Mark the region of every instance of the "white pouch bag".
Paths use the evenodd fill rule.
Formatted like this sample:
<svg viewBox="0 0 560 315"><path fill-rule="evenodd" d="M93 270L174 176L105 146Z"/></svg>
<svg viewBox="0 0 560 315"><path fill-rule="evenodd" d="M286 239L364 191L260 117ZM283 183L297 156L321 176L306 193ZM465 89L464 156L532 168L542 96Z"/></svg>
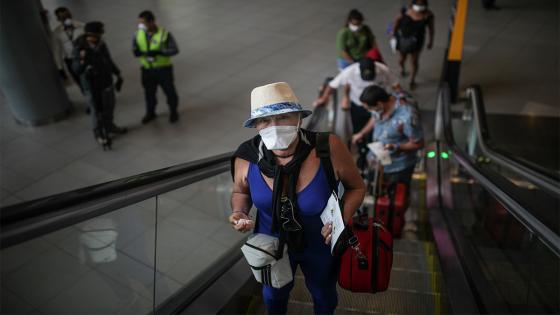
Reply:
<svg viewBox="0 0 560 315"><path fill-rule="evenodd" d="M275 255L279 245L279 238L260 233L256 233L249 236L248 240L241 248L245 258L251 268L257 282L277 288L280 288L293 281L293 276L286 245L284 251L282 258L277 259Z"/></svg>

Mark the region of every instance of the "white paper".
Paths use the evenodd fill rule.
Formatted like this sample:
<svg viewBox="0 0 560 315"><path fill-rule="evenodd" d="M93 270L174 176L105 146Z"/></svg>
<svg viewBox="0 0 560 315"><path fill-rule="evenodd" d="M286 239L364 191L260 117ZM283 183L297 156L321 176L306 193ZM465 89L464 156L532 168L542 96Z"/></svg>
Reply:
<svg viewBox="0 0 560 315"><path fill-rule="evenodd" d="M383 143L379 142L372 142L367 145L368 147L373 153L383 166L384 165L388 165L392 163L392 162L389 151L385 149Z"/></svg>
<svg viewBox="0 0 560 315"><path fill-rule="evenodd" d="M338 199L333 192L327 203L327 204L320 217L323 223L323 224L332 223L331 251L332 252L337 241L344 229L345 228L341 210L339 204Z"/></svg>

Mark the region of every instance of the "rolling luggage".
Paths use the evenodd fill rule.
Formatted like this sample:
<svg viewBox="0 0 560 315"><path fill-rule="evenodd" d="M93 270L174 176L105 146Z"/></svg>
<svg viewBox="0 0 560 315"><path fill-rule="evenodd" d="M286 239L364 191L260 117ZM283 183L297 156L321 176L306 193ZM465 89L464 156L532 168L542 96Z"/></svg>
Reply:
<svg viewBox="0 0 560 315"><path fill-rule="evenodd" d="M393 258L393 251L392 253L393 242L391 234L380 222L375 220L373 217L368 217L367 228L353 228L354 235L358 238L358 244L348 250L342 255L338 282L341 287L353 292L372 293L380 292L384 291L388 288Z"/></svg>
<svg viewBox="0 0 560 315"><path fill-rule="evenodd" d="M373 209L377 209L375 201L372 211L367 211L367 206L365 211L355 218L349 225L352 229L358 241L348 250L342 255L338 282L341 287L353 292L372 293L380 292L384 291L388 288L393 258L393 237L382 221L378 216L378 211L373 211ZM374 196L378 196L381 189L377 183L381 176L376 173L373 192Z"/></svg>
<svg viewBox="0 0 560 315"><path fill-rule="evenodd" d="M394 238L399 238L401 237L404 224L404 213L406 209L406 186L400 182L387 187L386 192L377 198L376 207L375 206L377 219L382 222L390 231Z"/></svg>

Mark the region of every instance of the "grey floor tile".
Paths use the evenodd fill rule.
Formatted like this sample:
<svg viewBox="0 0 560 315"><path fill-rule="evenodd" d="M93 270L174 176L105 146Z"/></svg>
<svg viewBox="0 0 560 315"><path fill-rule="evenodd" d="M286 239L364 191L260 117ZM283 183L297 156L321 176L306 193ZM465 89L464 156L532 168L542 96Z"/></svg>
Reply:
<svg viewBox="0 0 560 315"><path fill-rule="evenodd" d="M18 172L12 170L6 166L0 166L1 170L0 175L0 185L4 190L9 192L14 193L34 183L34 179L25 175L21 174Z"/></svg>
<svg viewBox="0 0 560 315"><path fill-rule="evenodd" d="M201 237L195 233L186 229L182 226L169 220L165 220L158 224L157 263L159 271L165 274L168 269L172 267L175 263L189 252L196 248L200 242ZM154 265L154 229L150 229L144 234L138 237L125 247L121 249L124 253L134 259L141 261L147 265L153 267Z"/></svg>
<svg viewBox="0 0 560 315"><path fill-rule="evenodd" d="M18 191L16 195L26 200L31 200L59 193L73 190L79 188L85 187L91 184L91 182L79 179L73 175L61 171L55 172L42 178L25 188Z"/></svg>
<svg viewBox="0 0 560 315"><path fill-rule="evenodd" d="M14 170L28 178L31 178L37 180L45 176L50 174L54 171L61 168L74 159L69 155L47 147L45 147L28 155L20 157L18 160L8 161L7 165L10 169Z"/></svg>
<svg viewBox="0 0 560 315"><path fill-rule="evenodd" d="M230 249L226 246L222 245L212 240L204 239L199 243L197 247L192 249L189 253L178 260L173 267L163 272L183 284L188 284L192 279L206 270L210 269L213 264L217 263L222 256Z"/></svg>
<svg viewBox="0 0 560 315"><path fill-rule="evenodd" d="M72 285L78 281L90 269L83 265L75 258L56 248L52 247L46 251L38 255L15 271L3 277L3 285L9 290L26 301L26 302L35 307L40 307L61 292L68 289Z"/></svg>
<svg viewBox="0 0 560 315"><path fill-rule="evenodd" d="M53 247L52 245L40 238L38 238L10 247L3 249L0 255L0 266L2 277L8 276L8 275L18 271L21 268L27 263L35 259Z"/></svg>
<svg viewBox="0 0 560 315"><path fill-rule="evenodd" d="M94 271L90 271L72 286L67 288L53 299L39 308L43 312L47 313L66 314L81 314L86 313L103 314L126 313L133 314L146 313L150 311L152 304L150 300L140 295L131 288L122 285L102 273Z"/></svg>
<svg viewBox="0 0 560 315"><path fill-rule="evenodd" d="M33 307L17 296L3 287L1 289L0 301L1 300L3 301L0 305L0 312L3 314L30 314L34 311Z"/></svg>

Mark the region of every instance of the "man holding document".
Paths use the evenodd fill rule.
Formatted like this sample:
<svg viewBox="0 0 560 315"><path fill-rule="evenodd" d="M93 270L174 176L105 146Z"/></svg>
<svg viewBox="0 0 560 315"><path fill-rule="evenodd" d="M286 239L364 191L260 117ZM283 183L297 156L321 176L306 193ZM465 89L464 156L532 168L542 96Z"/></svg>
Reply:
<svg viewBox="0 0 560 315"><path fill-rule="evenodd" d="M365 186L347 148L335 135L318 134L301 128L302 119L309 115L310 111L304 110L288 84L283 81L255 88L251 94L251 117L245 123L245 127L256 128L258 135L240 145L232 159L233 190L231 199L232 211L229 220L234 229L241 232L254 231L246 243L245 251L252 251L253 257L244 254L257 280L286 278L274 275L274 265L284 259L275 257L276 261L256 266L254 257L263 252L262 248L248 243L259 235L261 240L276 239L273 244L280 244L274 252L282 254L285 243L293 277L298 265L304 274L306 285L312 296L315 314L332 314L337 306L336 286L338 274L338 258L331 256L331 243L364 200ZM263 299L269 314L286 314L290 291L294 286L293 280L280 287L263 280ZM343 212L335 206L338 202L332 183L344 185ZM331 163L326 165L324 156L320 156L326 146ZM253 204L257 210L254 221L248 214ZM265 253L262 258L269 261L268 257L278 255Z"/></svg>
<svg viewBox="0 0 560 315"><path fill-rule="evenodd" d="M361 99L363 106L371 112L375 122L370 128L366 127L360 131L359 136L370 132L373 127L373 143L367 145L380 161L384 168L384 181L389 187L393 184L399 182L406 185L408 193L413 172L418 159L417 151L424 147L424 139L418 112L414 106L407 104L405 99L387 93L383 88L376 86L369 86L362 92ZM409 210L405 215L405 222L404 230L416 231L415 219L416 214Z"/></svg>

